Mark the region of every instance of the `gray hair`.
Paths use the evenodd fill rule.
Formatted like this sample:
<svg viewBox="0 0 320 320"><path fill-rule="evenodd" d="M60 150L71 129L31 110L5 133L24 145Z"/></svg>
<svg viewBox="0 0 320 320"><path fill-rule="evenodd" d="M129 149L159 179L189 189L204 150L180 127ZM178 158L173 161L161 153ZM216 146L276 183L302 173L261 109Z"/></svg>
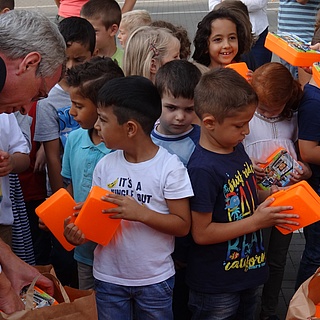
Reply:
<svg viewBox="0 0 320 320"><path fill-rule="evenodd" d="M41 56L41 61L36 74L45 77L52 76L61 64L63 64L65 60L65 56L66 44L56 25L52 22L43 14L35 11L17 10L12 10L0 16L0 51L8 58L13 60L24 57L31 52L38 52Z"/></svg>

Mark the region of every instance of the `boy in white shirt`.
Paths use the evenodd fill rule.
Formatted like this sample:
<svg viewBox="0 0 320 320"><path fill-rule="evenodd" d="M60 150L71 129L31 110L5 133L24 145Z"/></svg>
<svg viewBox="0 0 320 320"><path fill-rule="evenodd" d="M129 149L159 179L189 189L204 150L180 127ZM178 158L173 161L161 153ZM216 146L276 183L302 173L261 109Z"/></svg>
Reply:
<svg viewBox="0 0 320 320"><path fill-rule="evenodd" d="M190 230L190 219L189 198L193 193L187 171L176 155L171 155L165 149L154 144L151 139L150 134L155 122L161 115L161 97L150 80L138 75L111 80L101 88L98 98L98 119L95 126L101 138L109 149L118 150L107 155L97 164L93 176L93 183L114 193L102 198L102 200L117 204L117 208L102 211L111 214L111 218L116 219L122 218L120 229L105 247L98 245L94 253L94 271L96 296L99 319L133 319L133 313L136 319L173 319L172 310L172 291L174 283L174 265L171 257L174 247L174 236L185 236ZM85 236L73 223L66 225L65 234L68 240L75 244L83 244Z"/></svg>

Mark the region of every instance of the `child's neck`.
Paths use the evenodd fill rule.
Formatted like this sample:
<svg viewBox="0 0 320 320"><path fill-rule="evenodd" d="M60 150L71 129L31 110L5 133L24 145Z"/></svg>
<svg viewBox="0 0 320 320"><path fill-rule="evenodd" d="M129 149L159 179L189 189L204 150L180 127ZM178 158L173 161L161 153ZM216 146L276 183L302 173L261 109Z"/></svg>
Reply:
<svg viewBox="0 0 320 320"><path fill-rule="evenodd" d="M127 161L133 163L137 163L144 162L150 160L155 157L159 149L159 147L152 142L151 138L149 139L150 138L143 140L139 140L139 143L133 141L127 149L122 152L124 152L124 156Z"/></svg>
<svg viewBox="0 0 320 320"><path fill-rule="evenodd" d="M97 145L101 143L101 138L100 138L96 129L92 128L93 129L89 129L88 132L91 140L94 145Z"/></svg>
<svg viewBox="0 0 320 320"><path fill-rule="evenodd" d="M99 48L98 51L98 56L108 57L112 58L111 57L116 53L117 49L115 42L113 38L111 38L111 42L110 40L109 45L103 48Z"/></svg>

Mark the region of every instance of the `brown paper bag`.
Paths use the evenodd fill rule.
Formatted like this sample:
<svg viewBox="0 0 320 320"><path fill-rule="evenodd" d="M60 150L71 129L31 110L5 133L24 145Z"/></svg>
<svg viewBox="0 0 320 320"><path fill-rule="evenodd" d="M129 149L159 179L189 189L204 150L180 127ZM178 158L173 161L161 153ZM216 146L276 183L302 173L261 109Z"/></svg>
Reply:
<svg viewBox="0 0 320 320"><path fill-rule="evenodd" d="M10 315L0 312L0 319L17 320L49 320L53 319L62 320L98 320L94 290L81 290L72 288L67 286L63 287L56 277L52 266L40 266L36 268L43 274L54 282L55 290L54 298L59 302L59 304L32 310L33 290L36 280L33 281L28 290L26 306L25 310L16 312Z"/></svg>
<svg viewBox="0 0 320 320"><path fill-rule="evenodd" d="M292 298L290 302L286 318L286 320L295 320L320 319L320 318L316 317L316 307L320 302L320 269L319 267L315 274L305 281L298 289Z"/></svg>

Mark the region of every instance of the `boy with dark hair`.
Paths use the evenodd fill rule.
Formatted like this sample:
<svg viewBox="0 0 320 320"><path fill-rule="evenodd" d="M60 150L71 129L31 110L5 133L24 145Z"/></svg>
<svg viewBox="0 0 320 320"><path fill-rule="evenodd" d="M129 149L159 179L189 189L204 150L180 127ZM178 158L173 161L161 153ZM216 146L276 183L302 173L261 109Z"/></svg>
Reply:
<svg viewBox="0 0 320 320"><path fill-rule="evenodd" d="M121 19L121 9L117 1L113 0L91 0L84 4L81 10L81 16L89 21L93 26L95 30L96 34L96 44L97 54L100 56L105 56L110 57L114 60L121 66L123 57L123 51L116 46L116 35L118 31Z"/></svg>
<svg viewBox="0 0 320 320"><path fill-rule="evenodd" d="M157 73L155 83L162 100L162 112L159 120L159 124L154 127L151 134L153 142L164 147L172 154L177 154L180 159L186 166L198 140L200 135L200 127L193 124L197 118L194 112L194 90L202 74L195 65L185 60L174 60L167 63L160 68Z"/></svg>
<svg viewBox="0 0 320 320"><path fill-rule="evenodd" d="M257 95L245 79L233 70L226 68L218 68L203 75L195 90L195 111L201 120L201 132L199 142L187 165L195 195L191 198L192 226L191 230L194 241L190 248L187 269L187 283L190 288L189 307L195 319L233 319L254 320L258 287L266 281L268 274L261 229L275 225L286 223L298 225L298 223L287 218L298 218L298 215L280 213L292 209L292 206L271 206L273 199L266 200L257 207L258 197L253 166L241 142L249 131L249 122L253 115L258 102Z"/></svg>
<svg viewBox="0 0 320 320"><path fill-rule="evenodd" d="M97 117L97 98L98 92L102 85L111 79L124 76L123 71L111 58L95 57L88 62L78 65L67 71L66 80L69 87L68 90L72 102L70 113L79 124L82 127L70 133L65 146L62 165L62 176L71 181L67 189L77 203L85 201L91 187L93 170L100 159L111 151L105 146L94 127ZM92 289L94 286L94 280L92 272L93 258L93 252L96 244L92 242L88 242L75 248L74 253L74 257L77 262L78 270L79 289Z"/></svg>
<svg viewBox="0 0 320 320"><path fill-rule="evenodd" d="M163 65L156 74L155 85L161 97L162 103L162 112L158 123L154 128L151 134L152 139L154 143L165 148L172 154L176 154L186 167L200 136L200 127L194 123L196 116L194 110L194 90L201 77L201 72L194 64L185 60L173 60ZM185 282L185 276L187 260L187 254L190 243L189 237L177 237L175 240L175 249L173 255L176 270L175 283L173 294L173 311L175 320L185 320L190 319L190 313L188 310L188 294L189 290Z"/></svg>
<svg viewBox="0 0 320 320"><path fill-rule="evenodd" d="M176 156L168 153L165 149L154 144L151 139L150 133L161 112L161 99L156 89L150 80L139 76L129 76L129 77L114 79L105 84L99 92L98 101L98 120L95 126L107 147L116 150L103 158L96 166L93 176L93 183L114 193L101 198L102 200L119 205L117 208L102 211L111 214L111 219L121 219L121 229L116 233L107 246L98 245L94 253L94 271L96 296L99 319L133 319L133 313L135 318L173 319L172 310L172 291L174 283L174 268L171 256L174 244L174 236L184 236L189 232L190 224L189 198L193 193L186 169ZM78 241L81 231L73 224L69 224L64 232L71 242L78 244L84 241Z"/></svg>
<svg viewBox="0 0 320 320"><path fill-rule="evenodd" d="M61 158L63 150L62 146L65 144L68 134L73 130L79 128L79 124L70 116L69 112L71 104L70 96L67 90L66 80L63 78L59 83L55 85L49 93L47 98L38 102L36 113L36 122L34 140L36 141L43 142L47 163L47 168L49 181L52 192L56 192L57 190L66 186L68 182L63 180L61 173ZM85 19L78 17L71 17L63 20L59 25L59 29L67 44L66 53L67 58L66 65L67 69L90 60L94 54L95 40L95 33L92 25ZM73 251L67 252L56 239L52 235L53 246L51 254L53 264L60 281L65 285L77 286L77 272L76 263L73 257Z"/></svg>

